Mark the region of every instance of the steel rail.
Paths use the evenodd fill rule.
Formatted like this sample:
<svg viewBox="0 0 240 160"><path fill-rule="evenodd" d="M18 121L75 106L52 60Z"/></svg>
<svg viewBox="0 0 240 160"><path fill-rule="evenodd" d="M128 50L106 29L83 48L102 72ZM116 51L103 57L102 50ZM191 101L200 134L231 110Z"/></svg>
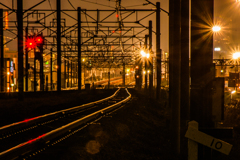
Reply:
<svg viewBox="0 0 240 160"><path fill-rule="evenodd" d="M120 89L118 89L114 94L110 96L100 100L92 102L78 106L54 112L39 116L28 119L18 122L17 122L7 125L0 127L0 134L3 134L9 132L13 130L17 130L17 129L25 127L35 123L37 123L44 120L59 116L59 115L63 114L72 113L70 112L75 112L81 109L85 109L87 107L92 106L96 104L102 103L102 102L112 98L113 97L118 93Z"/></svg>
<svg viewBox="0 0 240 160"><path fill-rule="evenodd" d="M123 104L131 99L131 95L127 89L126 87L125 89L129 96L123 100L117 103L100 110L90 114L86 116L74 121L60 127L49 132L39 136L36 138L26 142L22 143L7 150L0 153L0 160L1 158L6 159L12 159L19 158L19 155L25 154L36 149L40 146L44 145L48 143L53 139L56 138L61 135L68 132L77 127L81 125L91 121L115 109L119 106L123 105ZM115 95L118 91L119 93L120 88L113 94ZM99 101L103 101L105 99L103 99Z"/></svg>

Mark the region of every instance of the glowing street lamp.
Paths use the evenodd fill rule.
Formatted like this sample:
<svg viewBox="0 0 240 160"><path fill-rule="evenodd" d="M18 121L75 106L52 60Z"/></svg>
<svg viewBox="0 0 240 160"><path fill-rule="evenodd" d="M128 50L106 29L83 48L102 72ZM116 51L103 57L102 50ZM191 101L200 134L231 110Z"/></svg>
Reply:
<svg viewBox="0 0 240 160"><path fill-rule="evenodd" d="M145 52L146 51L142 50L140 52L143 58L144 57L149 58L150 56L150 54Z"/></svg>
<svg viewBox="0 0 240 160"><path fill-rule="evenodd" d="M233 59L238 59L240 56L240 52L237 52L233 53Z"/></svg>
<svg viewBox="0 0 240 160"><path fill-rule="evenodd" d="M146 53L142 50L140 52L142 56L142 57L146 57Z"/></svg>
<svg viewBox="0 0 240 160"><path fill-rule="evenodd" d="M232 94L233 94L237 91L235 90L234 89L231 93L231 101L232 99Z"/></svg>
<svg viewBox="0 0 240 160"><path fill-rule="evenodd" d="M219 26L213 26L212 28L213 32L219 32L221 29L221 27Z"/></svg>

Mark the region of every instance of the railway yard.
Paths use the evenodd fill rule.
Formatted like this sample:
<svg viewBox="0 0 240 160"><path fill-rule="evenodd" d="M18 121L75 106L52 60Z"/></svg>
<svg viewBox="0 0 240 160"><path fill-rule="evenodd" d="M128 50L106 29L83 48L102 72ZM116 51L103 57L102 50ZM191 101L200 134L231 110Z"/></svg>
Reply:
<svg viewBox="0 0 240 160"><path fill-rule="evenodd" d="M1 110L5 109L1 114L1 126L5 126L17 122L29 123L36 118L49 113L54 113L60 110L60 116L55 116L49 119L42 118L43 120L35 122L28 126L12 130L6 133L2 132L0 150L1 154L7 149L18 145L22 146L26 144L31 146L31 150L27 147L19 151L9 152L12 158L23 159L57 159L61 160L70 159L118 159L122 160L131 159L155 159L174 160L179 158L171 153L171 130L169 125L170 111L163 98L161 103L149 98L145 92L133 89L127 89L128 93L123 87L115 96L102 103L95 102L110 96L117 92L117 89L104 90L100 89L96 90L80 91L82 92L74 91L63 92L59 95L52 93L47 93L52 95L50 100L49 95L40 95L37 100L32 97L28 100L16 104L13 99L1 99ZM97 116L93 119L85 122L57 135L52 137L46 134L62 125L81 118L107 106L113 105L129 97L129 101L122 103L115 109ZM225 140L234 146L229 156L219 154L217 159L224 160L228 159L235 160L239 156L239 152L237 152L239 139L239 133L235 132L234 138ZM89 109L76 109L76 106L82 106L94 102L93 105L89 105ZM68 112L69 108L75 108L75 111Z"/></svg>

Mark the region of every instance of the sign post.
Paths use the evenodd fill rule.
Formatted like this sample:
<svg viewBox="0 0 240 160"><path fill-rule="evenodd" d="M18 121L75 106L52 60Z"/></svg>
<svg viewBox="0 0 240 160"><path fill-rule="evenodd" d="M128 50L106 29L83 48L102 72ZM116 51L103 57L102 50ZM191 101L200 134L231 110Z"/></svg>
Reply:
<svg viewBox="0 0 240 160"><path fill-rule="evenodd" d="M202 132L198 130L198 123L195 121L190 121L189 124L188 129L185 135L185 137L189 139L188 142L188 160L197 160L198 151L198 147L197 143L199 143L206 146L210 148L218 151L227 155L229 155L230 152L232 148L232 145L219 139L213 137Z"/></svg>

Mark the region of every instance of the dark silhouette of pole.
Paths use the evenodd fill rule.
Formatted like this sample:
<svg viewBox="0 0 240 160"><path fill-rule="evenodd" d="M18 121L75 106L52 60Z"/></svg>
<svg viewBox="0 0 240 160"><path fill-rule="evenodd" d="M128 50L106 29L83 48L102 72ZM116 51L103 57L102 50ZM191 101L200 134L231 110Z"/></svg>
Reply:
<svg viewBox="0 0 240 160"><path fill-rule="evenodd" d="M36 51L34 47L34 92L36 92L36 88L37 84L36 79Z"/></svg>
<svg viewBox="0 0 240 160"><path fill-rule="evenodd" d="M123 83L122 84L124 88L125 86L125 62L123 62L123 74L122 72L123 76L122 74Z"/></svg>
<svg viewBox="0 0 240 160"><path fill-rule="evenodd" d="M70 64L69 59L67 64L68 72L68 77L67 75L68 79L67 87L70 87L70 75L69 77L70 69L69 71L70 67Z"/></svg>
<svg viewBox="0 0 240 160"><path fill-rule="evenodd" d="M191 1L191 72L191 79L190 102L190 120L194 120L198 122L200 128L210 128L215 126L212 120L213 83L215 76L214 74L215 70L213 63L213 34L210 28L206 34L206 28L200 24L206 24L206 21L203 20L202 17L208 17L207 23L213 24L214 0L201 0L201 2L197 1ZM211 155L211 150L207 147L203 146L199 146L199 159L209 159Z"/></svg>
<svg viewBox="0 0 240 160"><path fill-rule="evenodd" d="M46 89L44 90L48 91L48 75L46 75Z"/></svg>
<svg viewBox="0 0 240 160"><path fill-rule="evenodd" d="M109 66L108 79L108 89L110 89L110 68Z"/></svg>
<svg viewBox="0 0 240 160"><path fill-rule="evenodd" d="M189 85L190 87L189 76L190 78L189 71L190 71L189 64L189 0L181 0L181 63L180 61L181 65L180 89L181 87L180 94L180 127L181 131L180 138L180 152L183 158L183 159L187 159L187 150L183 147L181 146L187 146L187 141L185 137L184 137L187 130L187 126L186 125L189 119L190 113L190 90Z"/></svg>
<svg viewBox="0 0 240 160"><path fill-rule="evenodd" d="M24 55L23 50L23 7L22 0L18 0L17 3L17 16L18 32L17 31L18 39L18 98L19 100L23 100L23 53Z"/></svg>
<svg viewBox="0 0 240 160"><path fill-rule="evenodd" d="M52 47L50 51L50 57L51 55L50 60L50 80L51 90L52 92L53 88L52 84L53 86L52 81Z"/></svg>
<svg viewBox="0 0 240 160"><path fill-rule="evenodd" d="M156 50L157 66L156 64L157 68L157 79L156 96L157 101L160 97L161 85L161 57L160 40L160 10L161 12L160 7L160 2L157 2L156 5L157 10L156 11Z"/></svg>
<svg viewBox="0 0 240 160"><path fill-rule="evenodd" d="M72 87L72 81L73 75L73 71L72 60L71 63L71 89Z"/></svg>
<svg viewBox="0 0 240 160"><path fill-rule="evenodd" d="M4 30L3 25L3 9L0 9L0 59L1 57L0 66L0 83L1 81L0 91L3 92L4 90L4 46L3 42L4 44L3 39L3 28Z"/></svg>
<svg viewBox="0 0 240 160"><path fill-rule="evenodd" d="M212 82L214 78L213 55L213 35L210 30L207 38L205 39L202 37L206 36L205 29L204 27L197 25L205 23L202 19L202 16L209 16L209 22L213 22L213 0L202 0L201 3L198 1L192 1L191 4L191 63L191 91L190 95L191 100L190 105L190 119L198 122L200 127L212 127L213 123L212 122ZM198 40L201 39L201 41Z"/></svg>
<svg viewBox="0 0 240 160"><path fill-rule="evenodd" d="M180 88L180 84L181 54L181 5L180 0L170 0L169 4L169 58L169 105L172 110L171 126L172 146L173 153L177 155L180 155Z"/></svg>
<svg viewBox="0 0 240 160"><path fill-rule="evenodd" d="M153 58L152 54L153 56L152 49L152 21L149 21L149 54L150 54L149 58L151 58L149 61L149 71L150 69L149 76L149 94L151 98L153 94L152 95L153 89Z"/></svg>
<svg viewBox="0 0 240 160"><path fill-rule="evenodd" d="M66 81L66 52L64 52L65 56L64 57L64 88L67 88ZM64 49L65 51L65 48Z"/></svg>
<svg viewBox="0 0 240 160"><path fill-rule="evenodd" d="M40 56L39 54L40 61L39 59L40 63L40 90L43 91L44 91L44 79L43 64L43 47L42 45L39 47L40 53L39 52ZM42 36L42 33L41 34Z"/></svg>
<svg viewBox="0 0 240 160"><path fill-rule="evenodd" d="M61 90L61 0L57 0L57 5L56 3L57 9L57 91L60 92Z"/></svg>
<svg viewBox="0 0 240 160"><path fill-rule="evenodd" d="M148 68L147 63L147 59L146 54L144 58L145 64L145 89L147 92L147 74L148 76L147 71ZM148 35L145 35L145 41L144 45L145 53L147 51L148 37Z"/></svg>
<svg viewBox="0 0 240 160"><path fill-rule="evenodd" d="M28 91L28 68L29 70L28 66L29 68L28 63L28 46L27 48L26 44L28 37L28 27L26 27L25 30L25 78L26 76L25 80L26 78L25 83L25 91Z"/></svg>
<svg viewBox="0 0 240 160"><path fill-rule="evenodd" d="M82 86L81 81L82 77L81 76L81 42L82 44L81 39L81 9L82 8L78 7L78 89L80 92L81 88L81 84Z"/></svg>

